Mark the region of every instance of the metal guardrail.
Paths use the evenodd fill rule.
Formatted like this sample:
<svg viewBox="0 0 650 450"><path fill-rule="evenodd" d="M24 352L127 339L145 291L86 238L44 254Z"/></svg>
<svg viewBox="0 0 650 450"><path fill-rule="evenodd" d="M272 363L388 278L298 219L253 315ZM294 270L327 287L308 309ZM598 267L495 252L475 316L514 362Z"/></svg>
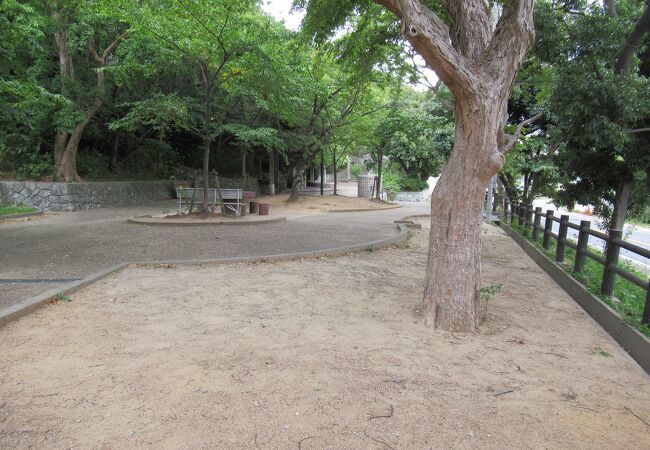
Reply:
<svg viewBox="0 0 650 450"><path fill-rule="evenodd" d="M640 256L650 259L650 250L625 241L622 237L623 230L611 230L607 234L591 228L591 221L584 220L577 224L570 222L569 215L563 215L556 217L553 210L547 210L545 214L540 207L535 207L522 203L518 205L510 202L506 197L504 201L504 220L511 225L514 219L527 230L532 230L532 238L536 243L543 232L542 246L547 250L551 247L551 242L554 238L557 242L555 256L556 263L564 263L566 247L573 248L576 252L574 271L579 273L583 272L587 258L591 259L604 266L604 270L600 290L603 295L612 296L617 275L647 291L642 319L642 324L650 324L650 280L641 278L635 274L618 267L619 255L621 248ZM605 253L604 257L589 250L589 239L590 235L606 242ZM570 228L578 231L578 238L576 244L567 238L567 233ZM556 235L552 230L554 222L559 223L559 230ZM544 226L540 225L544 217Z"/></svg>

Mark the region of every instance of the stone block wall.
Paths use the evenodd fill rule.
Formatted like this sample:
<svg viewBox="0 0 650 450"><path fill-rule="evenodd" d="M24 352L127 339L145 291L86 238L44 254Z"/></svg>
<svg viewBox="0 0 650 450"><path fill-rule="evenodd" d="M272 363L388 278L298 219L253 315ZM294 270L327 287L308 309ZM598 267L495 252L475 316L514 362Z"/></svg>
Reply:
<svg viewBox="0 0 650 450"><path fill-rule="evenodd" d="M431 194L426 191L420 192L398 192L395 197L395 201L412 202L426 202L430 201Z"/></svg>
<svg viewBox="0 0 650 450"><path fill-rule="evenodd" d="M41 211L66 211L81 210L112 206L123 206L137 204L145 204L151 201L175 198L172 181L143 181L109 182L70 183L42 182L0 181L0 203L37 207Z"/></svg>

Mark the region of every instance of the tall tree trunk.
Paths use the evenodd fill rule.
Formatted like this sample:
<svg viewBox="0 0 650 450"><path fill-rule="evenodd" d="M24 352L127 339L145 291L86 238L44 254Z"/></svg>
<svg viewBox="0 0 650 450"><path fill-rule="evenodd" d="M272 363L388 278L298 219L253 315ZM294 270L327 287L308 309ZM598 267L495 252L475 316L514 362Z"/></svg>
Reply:
<svg viewBox="0 0 650 450"><path fill-rule="evenodd" d="M336 153L336 145L334 145L333 148L332 152L334 164L333 170L334 178L334 186L333 195L337 196L337 173L338 171Z"/></svg>
<svg viewBox="0 0 650 450"><path fill-rule="evenodd" d="M524 173L524 183L522 195L522 200L527 206L529 203L529 173Z"/></svg>
<svg viewBox="0 0 650 450"><path fill-rule="evenodd" d="M65 181L81 181L76 169L76 161L79 144L86 126L102 106L105 92L105 79L104 68L106 63L106 59L119 43L127 34L128 32L119 36L105 49L101 55L97 53L92 36L89 40L88 45L91 55L97 63L97 96L92 105L85 111L83 120L75 128L70 136L60 160L60 165L57 169L57 177ZM74 76L70 58L69 69L70 79ZM60 59L61 62L61 46L57 37L57 46L59 47Z"/></svg>
<svg viewBox="0 0 650 450"><path fill-rule="evenodd" d="M59 168L63 160L63 157L69 136L68 132L58 131L55 136L54 155L54 162L55 168Z"/></svg>
<svg viewBox="0 0 650 450"><path fill-rule="evenodd" d="M67 46L68 40L67 30L62 27L60 12L55 12L53 16L55 20L61 28L57 29L54 34L59 60L59 73L61 80L61 93L65 96L68 92L67 88L68 80L74 80L74 64ZM54 164L57 172L62 163L65 150L68 140L70 134L65 131L57 130L55 137L54 152Z"/></svg>
<svg viewBox="0 0 650 450"><path fill-rule="evenodd" d="M619 230L624 230L624 226L629 203L632 186L632 182L627 180L620 183L616 191L616 197L614 202L614 206L610 223L610 229Z"/></svg>
<svg viewBox="0 0 650 450"><path fill-rule="evenodd" d="M456 102L456 134L453 152L432 194L431 227L423 306L424 317L428 325L454 331L474 331L478 321L477 309L481 270L481 213L486 185L503 163L497 148L497 134L499 127L499 115L494 108L493 98L486 97L483 101L471 102Z"/></svg>
<svg viewBox="0 0 650 450"><path fill-rule="evenodd" d="M324 194L324 179L325 175L324 166L324 151L325 150L321 149L320 168L320 195L323 196Z"/></svg>
<svg viewBox="0 0 650 450"><path fill-rule="evenodd" d="M293 202L297 201L299 197L299 193L298 188L299 182L302 175L300 175L304 170L302 166L295 164L292 170L293 172L295 169L296 175L292 180L290 196L287 201L289 202Z"/></svg>
<svg viewBox="0 0 650 450"><path fill-rule="evenodd" d="M65 150L62 155L60 165L57 169L57 178L64 181L82 181L77 172L76 164L77 160L78 147L82 137L85 128L104 103L99 96L90 108L85 113L83 121L77 125L69 137ZM100 70L97 76L102 78L101 85L103 86L103 74ZM99 91L102 93L103 89Z"/></svg>
<svg viewBox="0 0 650 450"><path fill-rule="evenodd" d="M515 0L504 2L502 7L483 0L457 0L440 2L454 27L452 31L440 17L421 0L375 0L401 19L403 32L410 43L454 95L456 102L456 132L453 152L432 195L432 215L424 300L425 321L434 326L453 331L474 331L477 321L476 308L480 283L480 232L484 190L490 178L502 167L506 153L514 144L516 137L505 138L503 127L507 119L507 101L511 94L515 78L534 40L533 0ZM495 13L500 16L495 26Z"/></svg>
<svg viewBox="0 0 650 450"><path fill-rule="evenodd" d="M204 84L205 94L204 103L205 101L205 112L204 121L203 140L204 148L202 174L203 182L203 200L201 208L206 213L209 209L209 166L212 138L212 97L214 90L211 80L208 67L204 65L199 65Z"/></svg>
<svg viewBox="0 0 650 450"><path fill-rule="evenodd" d="M383 143L381 148L378 151L378 166L377 187L376 198L377 200L381 200L381 192L382 180L383 158Z"/></svg>

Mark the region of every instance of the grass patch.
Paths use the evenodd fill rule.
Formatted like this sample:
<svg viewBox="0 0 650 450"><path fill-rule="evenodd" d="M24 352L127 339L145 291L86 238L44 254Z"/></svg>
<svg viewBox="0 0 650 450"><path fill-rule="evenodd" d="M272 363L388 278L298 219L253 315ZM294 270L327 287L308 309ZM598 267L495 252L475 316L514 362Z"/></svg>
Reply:
<svg viewBox="0 0 650 450"><path fill-rule="evenodd" d="M0 206L0 216L12 215L15 214L28 213L36 211L36 208L31 207L15 206Z"/></svg>
<svg viewBox="0 0 650 450"><path fill-rule="evenodd" d="M565 251L565 261L559 265L574 278L587 287L590 292L599 298L611 308L618 312L624 322L637 329L650 338L650 326L641 323L642 316L645 304L646 291L619 276L616 277L613 296L606 296L600 293L600 290L604 268L601 264L589 258L586 259L584 270L580 272L574 272L576 251L566 246ZM509 225L532 243L551 260L555 261L555 256L557 241L552 238L549 249L543 249L543 231L537 241L532 240L532 226L528 230L516 223ZM632 263L621 259L618 263L618 267L636 275L642 279L647 279L649 275L637 269ZM590 251L603 256L603 252L590 246Z"/></svg>

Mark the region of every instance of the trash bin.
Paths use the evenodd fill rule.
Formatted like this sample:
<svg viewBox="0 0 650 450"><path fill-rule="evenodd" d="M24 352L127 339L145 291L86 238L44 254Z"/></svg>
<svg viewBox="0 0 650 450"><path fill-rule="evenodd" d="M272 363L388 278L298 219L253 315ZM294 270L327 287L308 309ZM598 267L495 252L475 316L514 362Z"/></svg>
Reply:
<svg viewBox="0 0 650 450"><path fill-rule="evenodd" d="M258 211L259 215L268 215L269 213L269 204L261 203L259 203L258 206Z"/></svg>
<svg viewBox="0 0 650 450"><path fill-rule="evenodd" d="M256 201L250 201L250 213L252 214L256 214L258 213L258 209L259 203Z"/></svg>

